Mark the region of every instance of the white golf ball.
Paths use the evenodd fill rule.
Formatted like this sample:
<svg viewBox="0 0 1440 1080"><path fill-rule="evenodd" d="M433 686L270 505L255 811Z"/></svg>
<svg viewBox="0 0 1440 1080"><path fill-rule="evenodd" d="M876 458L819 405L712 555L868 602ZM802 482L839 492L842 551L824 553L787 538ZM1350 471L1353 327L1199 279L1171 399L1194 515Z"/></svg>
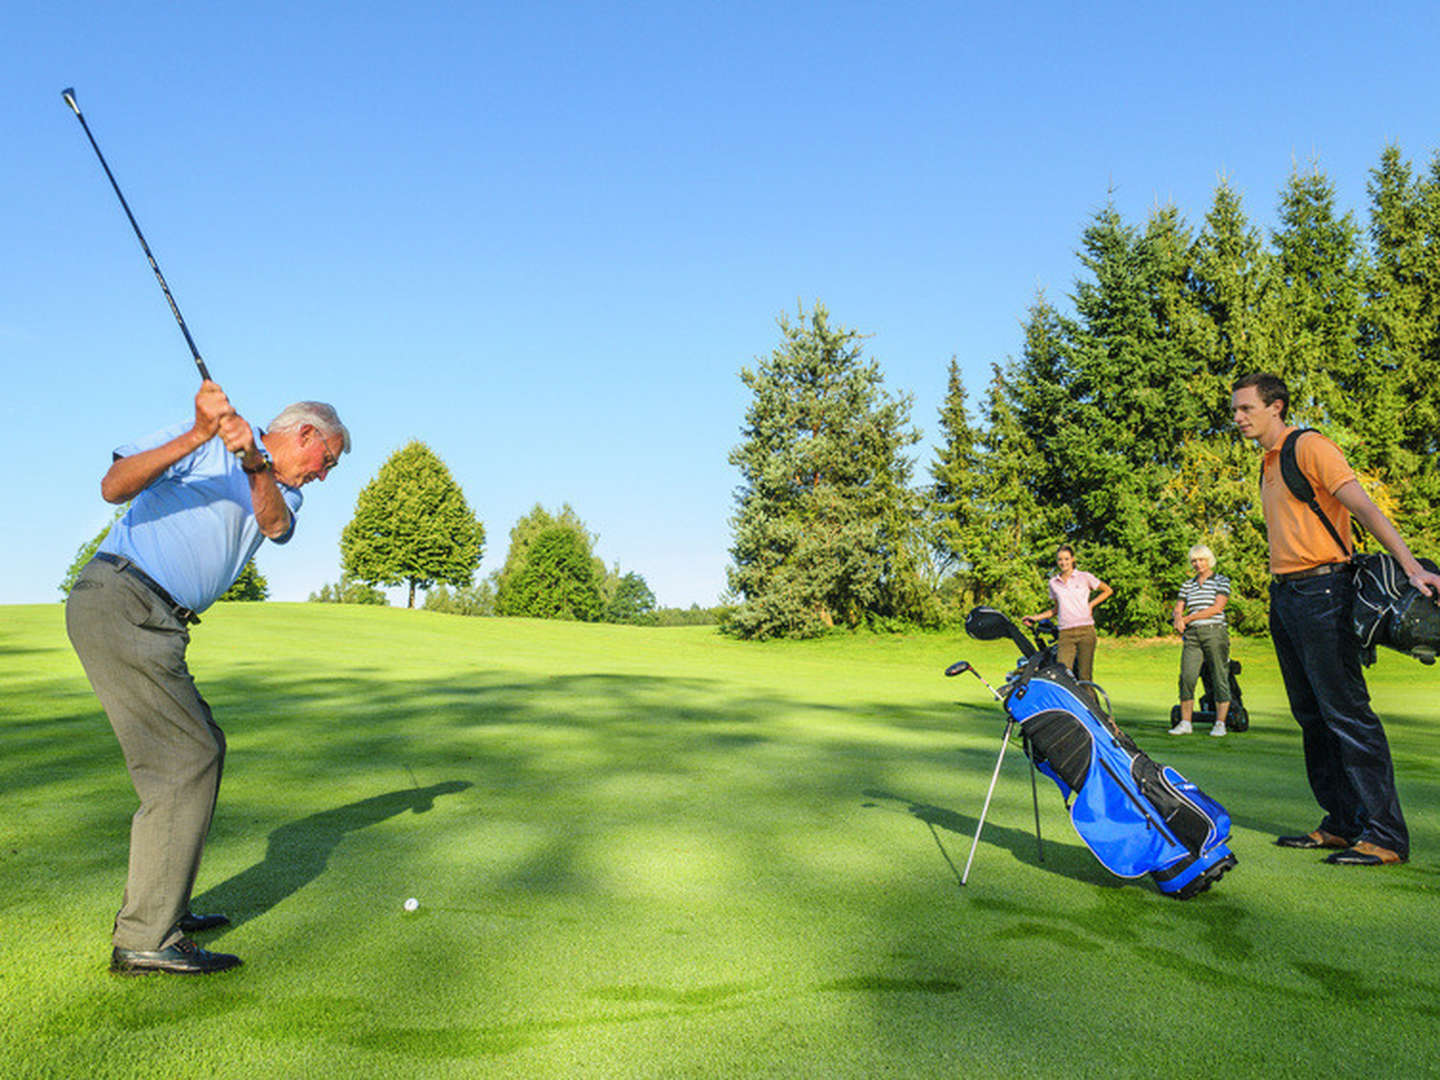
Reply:
<svg viewBox="0 0 1440 1080"><path fill-rule="evenodd" d="M403 906L404 910L410 912L417 910L419 906L419 902L417 898L412 897L405 900Z"/></svg>

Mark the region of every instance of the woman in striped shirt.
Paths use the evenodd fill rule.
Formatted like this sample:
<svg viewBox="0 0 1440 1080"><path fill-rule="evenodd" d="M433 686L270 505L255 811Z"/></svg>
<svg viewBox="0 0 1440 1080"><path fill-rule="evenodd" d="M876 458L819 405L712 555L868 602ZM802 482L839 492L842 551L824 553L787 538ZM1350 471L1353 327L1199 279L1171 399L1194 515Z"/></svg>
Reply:
<svg viewBox="0 0 1440 1080"><path fill-rule="evenodd" d="M1173 626L1182 636L1182 653L1179 686L1181 720L1169 733L1173 735L1191 734L1195 686L1205 662L1210 663L1216 718L1210 734L1214 736L1225 736L1230 697L1228 630L1224 613L1230 591L1229 579L1215 572L1215 556L1207 546L1197 545L1189 551L1189 561L1196 574L1180 586L1173 612Z"/></svg>

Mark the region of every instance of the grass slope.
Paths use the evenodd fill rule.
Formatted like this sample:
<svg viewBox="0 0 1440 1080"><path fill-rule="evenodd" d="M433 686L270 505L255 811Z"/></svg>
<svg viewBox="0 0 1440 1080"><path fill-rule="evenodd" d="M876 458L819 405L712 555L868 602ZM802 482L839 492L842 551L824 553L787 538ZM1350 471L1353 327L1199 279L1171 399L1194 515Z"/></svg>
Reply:
<svg viewBox="0 0 1440 1080"><path fill-rule="evenodd" d="M1009 755L968 887L957 883L998 747L1001 713L977 681L942 679L944 664L965 656L997 685L1013 656L1010 647L945 637L839 637L807 643L735 644L705 628L655 629L475 619L389 609L259 603L217 607L195 631L190 662L231 744L195 908L228 911L236 925L205 942L247 960L239 971L204 979L107 977L109 919L120 898L133 800L117 747L65 639L60 606L0 608L0 1075L101 1077L610 1076L1407 1076L1435 1073L1440 1030L1440 757L1436 673L1386 655L1370 680L1394 748L1416 859L1378 872L1327 866L1315 854L1274 849L1273 834L1318 821L1268 645L1240 643L1252 732L1223 739L1166 737L1179 653L1174 644L1103 643L1096 667L1123 724L1155 757L1175 765L1230 808L1240 864L1215 890L1185 904L1107 875L1070 829L1053 786L1040 790L1046 861L1037 862L1025 759Z"/></svg>

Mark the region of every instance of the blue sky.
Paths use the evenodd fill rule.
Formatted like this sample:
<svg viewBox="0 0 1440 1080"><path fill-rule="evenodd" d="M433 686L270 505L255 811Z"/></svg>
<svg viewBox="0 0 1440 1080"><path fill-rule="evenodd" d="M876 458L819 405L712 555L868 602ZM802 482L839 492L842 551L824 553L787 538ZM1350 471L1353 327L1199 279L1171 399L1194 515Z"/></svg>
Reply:
<svg viewBox="0 0 1440 1080"><path fill-rule="evenodd" d="M892 391L913 393L924 473L950 356L958 357L973 395L1020 342L1020 320L1040 287L1064 307L1076 280L1079 233L1110 195L1129 221L1172 201L1198 226L1221 174L1243 193L1252 221L1265 228L1291 169L1316 161L1363 221L1368 173L1391 141L1422 168L1440 145L1433 53L1440 16L1436 4L1264 4L666 3L105 4L81 2L8 10L0 43L0 235L7 258L0 260L0 456L7 527L0 534L0 603L51 601L76 548L109 519L97 487L113 446L188 416L196 381L186 347L88 143L59 93L71 85L211 368L242 413L262 423L294 398L332 400L353 430L357 447L326 483L310 485L295 541L258 555L276 600L298 600L338 575L338 540L360 489L394 450L418 437L446 460L489 533L482 574L503 562L511 525L534 504L571 503L599 537L598 554L646 577L664 605L712 604L723 589L736 474L727 462L748 403L737 372L779 342L776 316L822 300L835 320L864 332Z"/></svg>

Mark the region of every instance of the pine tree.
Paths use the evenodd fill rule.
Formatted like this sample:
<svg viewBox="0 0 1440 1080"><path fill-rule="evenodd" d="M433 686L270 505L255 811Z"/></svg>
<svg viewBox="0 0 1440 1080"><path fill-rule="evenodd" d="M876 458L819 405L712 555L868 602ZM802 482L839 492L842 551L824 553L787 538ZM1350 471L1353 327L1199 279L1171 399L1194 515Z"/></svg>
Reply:
<svg viewBox="0 0 1440 1080"><path fill-rule="evenodd" d="M598 621L603 611L603 600L592 554L583 537L571 528L553 525L541 530L535 537L524 566L507 585L503 614L528 617L588 621Z"/></svg>
<svg viewBox="0 0 1440 1080"><path fill-rule="evenodd" d="M1350 453L1357 449L1347 436L1361 412L1374 413L1374 403L1353 396L1364 392L1366 382L1362 346L1361 306L1365 269L1358 228L1351 214L1336 215L1334 186L1316 166L1306 172L1294 171L1280 197L1280 228L1273 233L1279 277L1283 287L1279 314L1281 371L1291 391L1291 411L1296 422L1322 427Z"/></svg>
<svg viewBox="0 0 1440 1080"><path fill-rule="evenodd" d="M573 532L592 560L592 577L601 589L603 601L606 596L607 571L602 560L594 556L594 546L599 537L591 532L569 503L563 504L559 512L553 515L537 502L530 512L518 519L510 532L510 543L504 565L495 575L496 611L502 615L525 615L531 612L519 608L514 589L526 567L536 539L547 529L560 528Z"/></svg>
<svg viewBox="0 0 1440 1080"><path fill-rule="evenodd" d="M972 517L967 544L970 554L969 578L974 601L1015 613L1038 610L1045 594L1041 569L1051 562L1057 512L1042 506L1036 496L1035 479L1043 473L1044 464L1013 403L1023 394L1012 378L1022 365L1011 364L1010 375L994 365L986 396L976 454L979 471L976 512ZM1026 336L1042 348L1048 343L1047 322L1052 312L1042 304L1033 309Z"/></svg>
<svg viewBox="0 0 1440 1080"><path fill-rule="evenodd" d="M1157 208L1142 232L1123 222L1112 204L1101 211L1082 237L1081 261L1091 276L1076 283L1076 317L1066 341L1074 379L1059 436L1047 455L1061 464L1057 481L1074 516L1074 529L1065 537L1080 547L1078 562L1114 586L1117 596L1097 612L1097 621L1120 633L1149 633L1159 626L1168 590L1162 582L1188 547L1186 530L1163 499L1185 433L1197 428L1201 404L1183 390L1195 369L1201 317L1187 294L1193 247L1188 229L1174 207Z"/></svg>
<svg viewBox="0 0 1440 1080"><path fill-rule="evenodd" d="M933 483L928 494L931 517L931 540L940 572L947 575L964 575L973 561L972 543L979 503L980 466L976 443L976 432L968 416L966 391L957 361L952 357L948 370L947 391L940 410L940 444L930 470Z"/></svg>
<svg viewBox="0 0 1440 1080"><path fill-rule="evenodd" d="M1368 185L1371 201L1369 234L1374 255L1367 290L1366 319L1373 332L1372 367L1377 390L1391 398L1391 408L1364 426L1368 442L1385 436L1385 444L1369 458L1397 500L1395 510L1403 532L1431 547L1440 542L1440 475L1433 466L1440 449L1440 350L1440 154L1430 176L1417 177L1396 146L1386 147Z"/></svg>
<svg viewBox="0 0 1440 1080"><path fill-rule="evenodd" d="M838 623L856 625L865 620L911 615L920 601L916 582L918 500L908 486L912 467L904 452L920 438L909 422L910 398L888 396L878 364L864 359L860 333L831 324L826 308L818 303L808 317L802 309L796 322L780 317L781 343L753 369L742 369L741 379L753 395L742 430L743 442L732 450L729 461L741 471L728 585L742 600L726 624L727 631L743 637L810 636Z"/></svg>
<svg viewBox="0 0 1440 1080"><path fill-rule="evenodd" d="M471 511L460 488L442 461L423 442L413 441L391 456L358 496L354 515L341 534L342 569L361 582L391 586L409 584L408 607L414 608L415 591L442 582L459 587L470 585L484 550L484 527Z"/></svg>
<svg viewBox="0 0 1440 1080"><path fill-rule="evenodd" d="M223 601L257 602L267 600L269 593L268 582L259 571L253 558L244 567L234 583L230 587L218 600Z"/></svg>

